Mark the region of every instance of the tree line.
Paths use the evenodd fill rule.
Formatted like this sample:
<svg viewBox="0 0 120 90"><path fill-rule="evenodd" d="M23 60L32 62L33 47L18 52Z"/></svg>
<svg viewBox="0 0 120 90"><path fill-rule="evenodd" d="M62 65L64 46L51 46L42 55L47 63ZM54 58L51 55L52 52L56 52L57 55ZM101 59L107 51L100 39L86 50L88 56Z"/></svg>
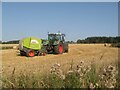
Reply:
<svg viewBox="0 0 120 90"><path fill-rule="evenodd" d="M82 39L78 39L76 43L120 43L120 36L115 36L117 37L88 37L84 39L80 40Z"/></svg>
<svg viewBox="0 0 120 90"><path fill-rule="evenodd" d="M8 41L4 42L0 41L1 44L19 44L19 40L11 40L13 41Z"/></svg>
<svg viewBox="0 0 120 90"><path fill-rule="evenodd" d="M81 44L79 43L84 43L88 44L93 43L120 43L120 36L115 36L117 37L88 37L84 39L79 39L76 41L68 41L66 42L72 44L76 43ZM13 41L8 41L4 42L0 41L0 44L19 44L19 40L11 40ZM41 40L46 41L44 39Z"/></svg>

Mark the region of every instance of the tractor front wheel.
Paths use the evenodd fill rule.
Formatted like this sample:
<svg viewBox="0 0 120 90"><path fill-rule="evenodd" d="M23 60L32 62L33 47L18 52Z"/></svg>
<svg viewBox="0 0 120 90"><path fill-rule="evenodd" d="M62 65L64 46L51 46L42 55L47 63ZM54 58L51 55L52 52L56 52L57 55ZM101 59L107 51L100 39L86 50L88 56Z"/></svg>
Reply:
<svg viewBox="0 0 120 90"><path fill-rule="evenodd" d="M39 50L38 52L38 56L45 56L47 54L47 50L41 49L43 50Z"/></svg>

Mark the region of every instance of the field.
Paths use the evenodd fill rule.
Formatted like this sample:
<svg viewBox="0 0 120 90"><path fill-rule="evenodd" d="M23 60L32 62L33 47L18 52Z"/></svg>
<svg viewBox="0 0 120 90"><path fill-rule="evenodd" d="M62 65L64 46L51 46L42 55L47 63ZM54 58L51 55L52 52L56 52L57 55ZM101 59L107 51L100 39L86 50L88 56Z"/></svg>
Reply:
<svg viewBox="0 0 120 90"><path fill-rule="evenodd" d="M97 71L95 72L99 71L100 68L106 66L111 65L115 66L118 62L118 48L115 48L107 46L105 48L104 44L70 44L69 47L69 53L60 54L60 55L49 54L45 56L41 56L29 57L21 56L19 55L19 51L15 49L12 49L2 50L2 65L3 77L5 77L9 78L13 72L14 69L14 72L15 76L16 76L23 72L26 73L30 73L30 72L35 74L39 73L41 75L45 75L49 74L51 68L54 64L58 63L60 64L63 71L64 72L68 71L71 64L72 64L74 68L79 62L80 64L80 61L84 61L86 65L88 65L92 63L94 63L96 66Z"/></svg>
<svg viewBox="0 0 120 90"><path fill-rule="evenodd" d="M1 50L8 49L12 49L17 47L19 45L17 44L0 44L0 50L3 49Z"/></svg>

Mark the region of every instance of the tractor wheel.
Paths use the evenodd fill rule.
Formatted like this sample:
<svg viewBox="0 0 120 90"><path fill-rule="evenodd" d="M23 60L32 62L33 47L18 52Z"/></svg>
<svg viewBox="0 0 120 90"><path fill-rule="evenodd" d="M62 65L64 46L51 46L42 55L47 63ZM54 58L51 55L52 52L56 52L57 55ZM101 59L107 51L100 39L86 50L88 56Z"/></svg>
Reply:
<svg viewBox="0 0 120 90"><path fill-rule="evenodd" d="M44 50L39 50L38 56L45 56L47 53L47 51L43 49Z"/></svg>
<svg viewBox="0 0 120 90"><path fill-rule="evenodd" d="M64 52L64 48L62 43L60 43L56 46L54 46L54 53L57 54L62 54Z"/></svg>
<svg viewBox="0 0 120 90"><path fill-rule="evenodd" d="M64 51L66 52L67 53L68 53L68 49Z"/></svg>
<svg viewBox="0 0 120 90"><path fill-rule="evenodd" d="M68 53L68 44L64 47L66 47L65 52L66 53Z"/></svg>
<svg viewBox="0 0 120 90"><path fill-rule="evenodd" d="M34 57L35 55L35 54L34 50L28 50L26 53L27 56L30 57Z"/></svg>
<svg viewBox="0 0 120 90"><path fill-rule="evenodd" d="M20 54L21 56L25 56L25 52L24 51L20 51Z"/></svg>

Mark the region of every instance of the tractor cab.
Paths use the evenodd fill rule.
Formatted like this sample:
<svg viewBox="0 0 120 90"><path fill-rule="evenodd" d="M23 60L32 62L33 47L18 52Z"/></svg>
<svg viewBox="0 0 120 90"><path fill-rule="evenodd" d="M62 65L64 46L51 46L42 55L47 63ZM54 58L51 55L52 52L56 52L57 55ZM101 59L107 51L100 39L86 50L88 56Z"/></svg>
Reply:
<svg viewBox="0 0 120 90"><path fill-rule="evenodd" d="M48 34L48 40L51 41L65 41L65 34L57 33L55 34Z"/></svg>

